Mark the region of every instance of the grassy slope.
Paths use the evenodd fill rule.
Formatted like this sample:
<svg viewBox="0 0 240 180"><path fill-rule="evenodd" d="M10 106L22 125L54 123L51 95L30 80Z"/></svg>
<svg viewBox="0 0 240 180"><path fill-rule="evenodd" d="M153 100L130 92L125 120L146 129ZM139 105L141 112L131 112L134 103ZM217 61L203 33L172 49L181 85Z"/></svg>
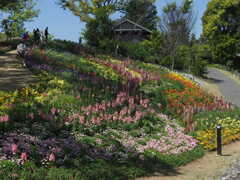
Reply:
<svg viewBox="0 0 240 180"><path fill-rule="evenodd" d="M81 135L78 141L73 143L82 143L89 148L96 148L96 151L105 151L101 154L93 154L85 150L80 152L81 156L78 156L61 166L71 168L67 170L52 168L52 176L59 177L59 172L66 173L66 179L76 174L75 170L78 170L82 179L91 179L97 176L103 179L115 178L118 173L118 179L126 179L147 174L162 169L163 172L174 171L174 167L184 164L203 155L203 150L199 147L178 155L168 155L165 153L158 153L164 145L160 143L152 149L151 147L144 153L140 153L135 150L127 152L123 144L129 142L130 138L135 142L135 146L142 147L142 145L149 147L148 143L160 138L164 135L170 139L174 139L165 128L170 123L165 114L178 118L180 123L186 127L192 125L190 119L187 125L182 119L182 113L192 104L200 106L208 111L209 105L214 105L218 108L212 97L207 95L191 82L176 74L170 74L158 66L139 62L130 62L124 63L106 56L98 58L92 58L81 57L71 54L58 52L53 50L49 51L43 51L35 50L29 60L29 64L35 72L39 72L41 81L37 84L14 93L2 93L0 101L1 114L9 113L12 122L11 125L5 123L2 130L7 132L14 131L21 127L23 132L42 139L46 139L46 135L54 137L64 138L61 133L66 132L75 134L75 138ZM123 123L120 118L117 122L107 122L103 120L100 126L93 123L94 118L84 120L91 123L79 124L71 115L79 113L79 107L87 107L101 104L101 102L114 101L118 93L126 90L128 98L133 97L135 103L140 103L139 98L146 99L150 101L148 109L155 111L153 115L149 116L142 116L141 120L129 123ZM131 105L126 102L117 108L110 108L106 111L106 115L123 110L126 105L129 109ZM47 169L35 168L35 178L40 173L51 175ZM132 113L139 111L145 112L143 103L143 107L139 106L134 109L130 116L134 116ZM18 169L18 173L29 178L32 175ZM118 149L108 152L105 150L113 145ZM174 147L174 140L171 147L168 151L172 148L178 149L185 146ZM109 156L109 160L103 157L115 152L114 156ZM53 122L49 122L49 115L53 115ZM36 123L43 130L39 132L39 127L31 126ZM66 122L66 118L73 118L74 121ZM4 173L8 175L11 170L5 169ZM179 125L173 125L172 128L177 130ZM32 113L34 118L25 117ZM59 167L57 161L52 167ZM38 162L35 158L31 158L33 162ZM104 167L109 170L104 170L98 167ZM98 144L99 138L102 143ZM96 112L99 117L101 113ZM137 85L132 88L132 84ZM183 132L182 137L186 137ZM14 166L10 163L9 167ZM122 136L125 132L126 136ZM66 147L62 147L66 151Z"/></svg>

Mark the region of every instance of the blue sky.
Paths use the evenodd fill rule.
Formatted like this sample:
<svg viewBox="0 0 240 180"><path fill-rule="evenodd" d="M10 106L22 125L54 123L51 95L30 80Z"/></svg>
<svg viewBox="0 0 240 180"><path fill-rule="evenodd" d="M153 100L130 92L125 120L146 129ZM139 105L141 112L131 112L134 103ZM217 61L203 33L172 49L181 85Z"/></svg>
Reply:
<svg viewBox="0 0 240 180"><path fill-rule="evenodd" d="M78 17L73 15L70 11L61 9L53 0L39 0L36 9L40 9L40 13L38 17L36 18L31 22L27 22L25 25L28 31L32 31L35 28L40 28L38 29L43 30L48 26L49 28L49 32L54 35L55 38L60 39L65 39L73 41L78 41L79 35L80 37L81 32L84 28L84 23L80 21ZM207 4L210 0L194 0L194 10L197 14L197 20L196 24L194 28L194 32L198 38L202 31L201 18L206 8ZM158 9L159 15L161 14L161 10L167 3L172 2L175 0L157 0L156 5ZM175 1L180 2L182 0L177 0Z"/></svg>

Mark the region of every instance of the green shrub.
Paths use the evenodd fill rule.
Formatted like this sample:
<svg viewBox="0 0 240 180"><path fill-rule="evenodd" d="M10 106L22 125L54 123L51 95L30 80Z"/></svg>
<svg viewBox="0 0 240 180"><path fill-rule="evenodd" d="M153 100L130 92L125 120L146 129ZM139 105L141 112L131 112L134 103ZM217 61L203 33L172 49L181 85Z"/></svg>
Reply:
<svg viewBox="0 0 240 180"><path fill-rule="evenodd" d="M7 37L6 37L5 33L0 33L0 41L5 41Z"/></svg>

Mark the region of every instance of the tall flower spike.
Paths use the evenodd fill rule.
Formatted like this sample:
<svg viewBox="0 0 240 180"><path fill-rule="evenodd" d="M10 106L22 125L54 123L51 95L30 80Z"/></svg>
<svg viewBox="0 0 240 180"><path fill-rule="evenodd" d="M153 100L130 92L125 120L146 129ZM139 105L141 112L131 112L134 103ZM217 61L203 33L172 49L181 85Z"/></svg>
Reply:
<svg viewBox="0 0 240 180"><path fill-rule="evenodd" d="M26 161L27 159L27 154L28 153L24 152L22 153L21 154L21 160Z"/></svg>
<svg viewBox="0 0 240 180"><path fill-rule="evenodd" d="M56 158L54 153L51 153L48 160L51 162L55 162Z"/></svg>
<svg viewBox="0 0 240 180"><path fill-rule="evenodd" d="M11 146L11 150L13 154L16 154L18 150L18 145L16 144L12 144Z"/></svg>

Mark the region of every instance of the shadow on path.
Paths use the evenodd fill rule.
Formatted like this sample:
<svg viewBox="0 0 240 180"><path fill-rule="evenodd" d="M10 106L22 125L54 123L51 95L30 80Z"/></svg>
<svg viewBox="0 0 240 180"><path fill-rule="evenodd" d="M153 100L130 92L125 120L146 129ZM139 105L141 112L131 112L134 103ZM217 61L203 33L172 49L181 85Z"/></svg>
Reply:
<svg viewBox="0 0 240 180"><path fill-rule="evenodd" d="M26 68L22 67L21 60L16 58L16 51L11 51L1 56L0 57L0 90L7 91L9 91L21 88L26 86L26 84L34 82L36 82L36 79L30 71Z"/></svg>
<svg viewBox="0 0 240 180"><path fill-rule="evenodd" d="M225 98L228 101L239 107L240 107L240 85L237 83L232 79L225 74L218 70L219 69L213 68L208 68L208 73L207 75L208 79L213 80L213 84L214 82L218 87L221 92L221 93Z"/></svg>
<svg viewBox="0 0 240 180"><path fill-rule="evenodd" d="M206 77L204 77L204 79L212 83L218 83L216 84L221 83L224 81L216 78Z"/></svg>

